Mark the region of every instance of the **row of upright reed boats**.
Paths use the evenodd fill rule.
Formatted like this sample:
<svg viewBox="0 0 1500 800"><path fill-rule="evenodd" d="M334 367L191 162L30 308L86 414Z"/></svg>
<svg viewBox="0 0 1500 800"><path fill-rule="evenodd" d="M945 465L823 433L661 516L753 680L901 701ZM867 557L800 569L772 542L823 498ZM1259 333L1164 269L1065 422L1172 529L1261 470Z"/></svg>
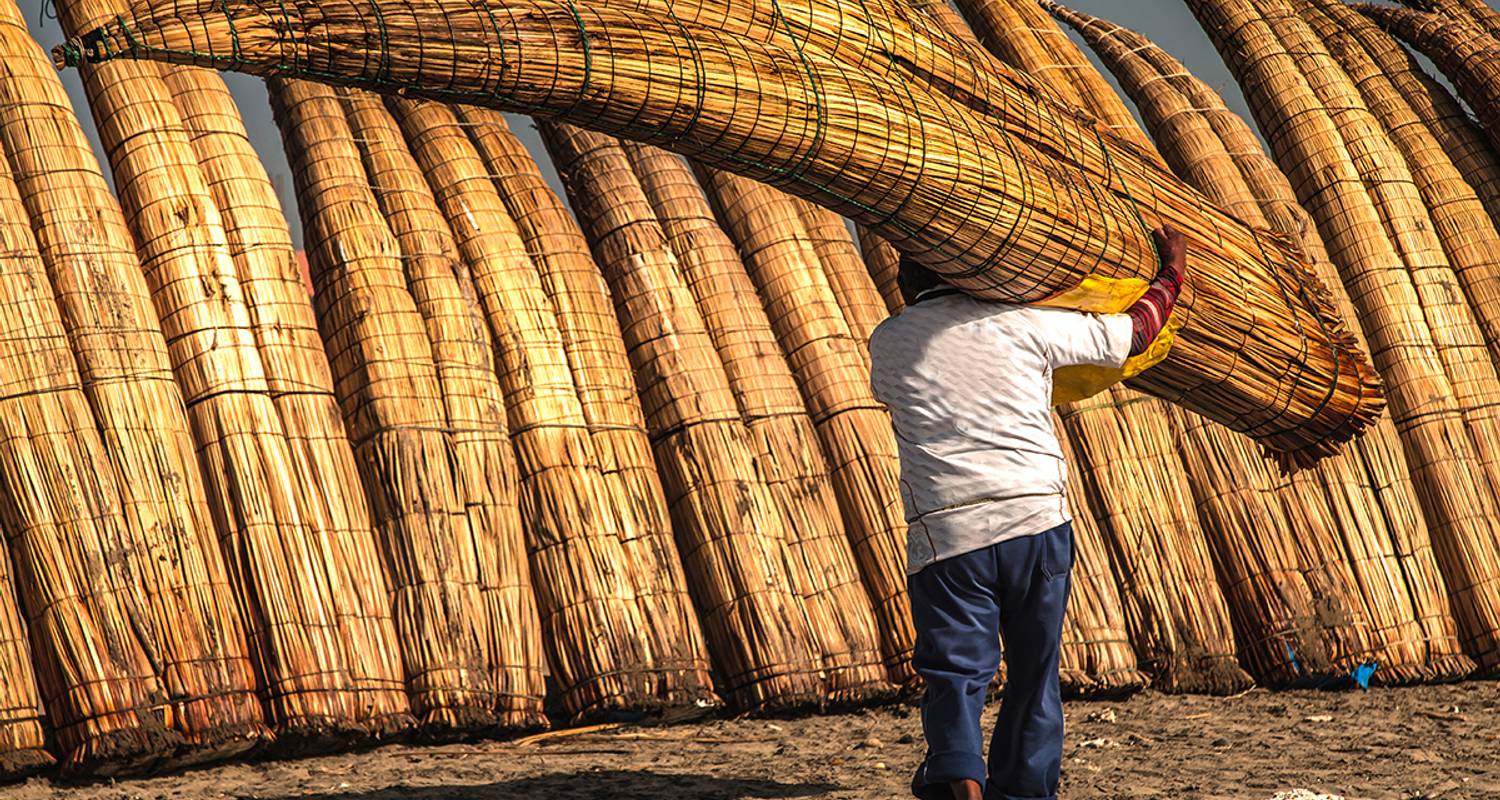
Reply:
<svg viewBox="0 0 1500 800"><path fill-rule="evenodd" d="M597 3L253 0L57 0L70 41L56 57L78 67L113 182L107 180L57 75L11 0L0 0L0 534L0 779L51 768L96 777L161 770L258 753L307 754L414 735L425 739L514 734L583 721L723 706L736 714L835 709L895 701L915 691L895 439L868 385L870 332L899 307L896 244L984 296L1104 309L1088 286L1130 287L1153 266L1144 235L1152 221L1180 223L1194 239L1195 278L1174 355L1132 382L1058 408L1080 550L1063 650L1064 688L1074 696L1112 696L1141 689L1227 694L1262 685L1410 684L1500 674L1500 119L1500 17L1480 0L1440 0L1421 12L1324 0L1189 0L1245 89L1270 150L1212 88L1138 33L1044 0L896 0L787 2L612 0ZM292 169L312 287L305 286L287 219L224 82L204 65L263 74ZM532 113L566 194L555 193L501 111ZM1398 38L1433 56L1481 119L1420 68ZM1062 27L1075 29L1134 101L1138 119ZM491 28L449 41L429 23L445 14L459 32L485 8Z"/></svg>

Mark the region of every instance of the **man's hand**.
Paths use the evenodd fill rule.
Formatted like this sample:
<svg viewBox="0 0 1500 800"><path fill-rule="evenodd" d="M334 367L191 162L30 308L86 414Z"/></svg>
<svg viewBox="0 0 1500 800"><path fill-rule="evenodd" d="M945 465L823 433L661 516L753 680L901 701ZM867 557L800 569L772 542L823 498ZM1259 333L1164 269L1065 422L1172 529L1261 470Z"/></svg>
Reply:
<svg viewBox="0 0 1500 800"><path fill-rule="evenodd" d="M1133 327L1130 356L1140 355L1153 343L1168 321L1186 276L1187 241L1183 235L1168 225L1151 232L1162 261L1159 272L1139 301L1127 311L1132 320Z"/></svg>
<svg viewBox="0 0 1500 800"><path fill-rule="evenodd" d="M1187 239L1179 232L1167 224L1151 233L1161 260L1160 268L1157 279L1171 282L1175 289L1180 289L1186 273Z"/></svg>

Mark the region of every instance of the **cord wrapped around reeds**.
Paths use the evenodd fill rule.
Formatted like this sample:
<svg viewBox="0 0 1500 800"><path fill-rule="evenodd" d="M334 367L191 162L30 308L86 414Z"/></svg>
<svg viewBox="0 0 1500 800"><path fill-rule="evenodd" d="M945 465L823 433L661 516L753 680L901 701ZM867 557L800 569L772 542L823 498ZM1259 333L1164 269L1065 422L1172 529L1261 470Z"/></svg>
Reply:
<svg viewBox="0 0 1500 800"><path fill-rule="evenodd" d="M1500 30L1482 28L1468 19L1371 4L1359 4L1354 7L1385 29L1428 57L1444 72L1479 118L1492 143L1500 149L1500 37Z"/></svg>
<svg viewBox="0 0 1500 800"><path fill-rule="evenodd" d="M56 735L65 771L117 773L226 756L254 747L266 737L241 620L218 547L199 464L165 341L129 232L59 82L28 35L18 8L0 3L0 36L5 74L0 83L0 136L21 197L6 212L9 220L29 223L48 279L33 288L47 297L61 323L46 343L58 349L44 368L7 370L15 379L35 382L27 391L9 420L25 427L7 441L17 447L14 476L30 476L8 503L7 534L37 661L39 683Z"/></svg>
<svg viewBox="0 0 1500 800"><path fill-rule="evenodd" d="M1448 88L1426 72L1413 55L1394 37L1381 31L1370 21L1360 22L1352 9L1340 6L1327 11L1339 21L1351 47L1358 46L1378 65L1383 78L1395 84L1407 105L1420 116L1429 130L1440 142L1443 150L1478 194L1493 218L1500 220L1500 158L1479 125Z"/></svg>
<svg viewBox="0 0 1500 800"><path fill-rule="evenodd" d="M420 389L434 374L442 403L414 401L410 394L386 395L371 386L370 410L382 420L373 438L386 438L395 457L377 477L385 483L385 497L375 501L411 561L397 564L396 618L406 637L409 688L419 709L424 695L437 699L426 712L454 730L494 724L506 732L541 727L544 686L540 626L516 498L517 470L510 441L504 396L494 369L494 345L450 229L398 125L378 96L347 89L340 96L375 196L397 242L410 295L425 326L435 374L423 370L402 384ZM430 436L437 429L448 441Z"/></svg>
<svg viewBox="0 0 1500 800"><path fill-rule="evenodd" d="M789 547L807 581L810 614L844 615L850 640L859 642L849 675L862 675L861 663L871 655L868 649L873 642L879 659L885 618L870 617L877 639L867 642L861 618L873 613L818 437L797 383L734 244L720 226L691 169L679 156L643 144L622 144L638 182L674 252L682 278L695 299L751 439L759 477L768 485L789 537ZM832 606L838 612L817 610L824 605ZM873 700L880 692L872 687L868 694Z"/></svg>
<svg viewBox="0 0 1500 800"><path fill-rule="evenodd" d="M858 245L854 241L845 220L839 215L805 200L795 199L805 229L836 300L844 314L848 326L867 352L871 334L889 315L886 302L871 276Z"/></svg>
<svg viewBox="0 0 1500 800"><path fill-rule="evenodd" d="M677 702L674 695L662 697L659 677L649 669L652 655L643 632L650 626L678 629L682 620L651 618L630 572L641 568L621 537L611 488L600 471L554 305L486 165L453 107L425 101L389 99L389 103L456 239L463 263L472 279L495 342L498 375L505 393L520 473L522 513L547 651L563 712L574 719ZM699 701L714 704L712 694L700 694Z"/></svg>
<svg viewBox="0 0 1500 800"><path fill-rule="evenodd" d="M786 4L754 3L703 4L702 10L734 21L716 25L681 22L681 12L653 0L632 8L489 0L480 6L448 0L409 4L368 0L341 6L264 0L140 2L132 14L59 50L61 61L137 56L191 62L265 74L281 72L563 117L585 127L654 142L779 185L865 223L968 289L996 299L1112 307L1132 297L1158 266L1147 231L1158 212L1183 229L1199 255L1181 315L1184 325L1166 362L1136 379L1141 387L1249 433L1298 464L1329 453L1379 414L1379 385L1323 296L1325 291L1283 240L1252 231L1220 212L1137 151L1048 101L1015 73L972 69L976 57L913 11L888 10L865 17L818 2ZM937 76L956 101L901 66L913 62ZM871 37L892 41L911 60L887 58ZM840 36L828 37L828 24L810 24L822 12L841 22ZM694 52L692 64L671 54Z"/></svg>
<svg viewBox="0 0 1500 800"><path fill-rule="evenodd" d="M899 252L885 240L864 226L859 226L858 238L861 251L868 272L884 300L889 314L897 314L905 305L899 289Z"/></svg>
<svg viewBox="0 0 1500 800"><path fill-rule="evenodd" d="M794 199L765 185L729 173L700 167L698 174L720 222L735 242L799 386L821 442L849 535L882 630L883 650L894 681L903 686L915 678L909 662L915 642L905 585L905 523L899 492L899 464L888 412L872 397L866 353L850 330L803 227Z"/></svg>
<svg viewBox="0 0 1500 800"><path fill-rule="evenodd" d="M1472 663L1461 654L1447 597L1394 426L1384 419L1345 454L1326 460L1279 490L1284 508L1307 534L1299 540L1322 546L1325 562L1348 562L1376 642L1377 682L1454 679L1472 669ZM1352 302L1328 259L1320 237L1298 205L1288 182L1265 153L1248 125L1228 109L1214 90L1188 73L1182 64L1138 34L1103 20L1047 3L1049 10L1078 30L1130 93L1175 171L1250 222L1269 225L1302 240L1345 314L1355 319Z"/></svg>
<svg viewBox="0 0 1500 800"><path fill-rule="evenodd" d="M0 694L0 782L18 780L55 765L54 757L46 750L46 735L43 725L44 711L32 664L30 644L13 582L13 574L5 540L0 537L0 674L5 678ZM2 275L12 279L30 275L39 278L38 287L47 285L34 246L26 256L16 256L19 250L12 246L7 249L9 259L28 258L33 262L30 271L11 268L8 262ZM5 310L7 319L36 319L17 306L27 301L26 293L7 286ZM13 201L19 200L12 183L9 187L0 188L0 192ZM0 335L0 349L14 347L10 335ZM23 215L12 219L9 225L25 227ZM55 308L52 323L56 324ZM9 354L0 357L9 360Z"/></svg>
<svg viewBox="0 0 1500 800"><path fill-rule="evenodd" d="M1101 396L1063 408L1061 418L1084 469L1077 479L1091 494L1091 506L1115 564L1133 639L1144 666L1164 690L1232 693L1248 686L1251 678L1239 667L1228 609L1203 537L1190 479L1177 450L1184 426L1159 402L1117 386ZM1060 101L1109 119L1117 134L1135 141L1143 153L1154 153L1154 146L1139 129L1132 115L1079 49L1032 0L997 0L962 4L974 28L996 56L1031 75ZM1209 524L1236 518L1228 514L1205 519Z"/></svg>
<svg viewBox="0 0 1500 800"><path fill-rule="evenodd" d="M252 632L266 699L278 729L289 735L285 748L335 747L366 734L384 734L402 726L407 709L383 583L365 501L341 427L315 421L330 406L281 408L274 401L257 325L274 327L284 313L275 300L254 296L261 308L252 312L238 261L231 252L223 215L161 69L121 64L84 71L93 113L114 169L117 187L170 347L173 366L184 395L222 539ZM78 27L118 9L105 2L69 2L59 8L64 27ZM310 426L322 437L313 462L288 440L287 432ZM288 332L298 324L296 312L288 314Z"/></svg>
<svg viewBox="0 0 1500 800"><path fill-rule="evenodd" d="M1067 492L1073 518L1074 561L1071 589L1061 644L1061 667L1064 695L1078 697L1109 697L1132 693L1150 685L1150 678L1141 670L1127 624L1127 613L1114 578L1109 551L1089 494L1080 479L1086 470L1059 418L1054 414L1054 427L1062 444L1068 472Z"/></svg>
<svg viewBox="0 0 1500 800"><path fill-rule="evenodd" d="M1194 0L1190 5L1235 70L1294 189L1313 216L1358 309L1378 364L1388 378L1393 414L1455 608L1466 650L1490 670L1500 661L1500 579L1489 565L1500 563L1493 470L1493 399L1500 391L1483 338L1461 297L1451 290L1457 284L1405 163L1363 106L1356 89L1293 10L1281 1L1253 6L1241 0Z"/></svg>
<svg viewBox="0 0 1500 800"><path fill-rule="evenodd" d="M821 564L816 553L797 547L793 528L806 517L786 518L759 472L752 438L745 425L721 359L671 245L622 146L611 137L564 125L542 124L542 134L610 287L640 387L646 417L674 513L674 527L720 676L735 706L752 710L809 702L860 703L889 693L872 608L857 582L837 594L829 593L820 572L855 573L851 552L834 550L844 563Z"/></svg>
<svg viewBox="0 0 1500 800"><path fill-rule="evenodd" d="M618 532L634 567L628 574L649 625L635 634L646 638L648 658L646 665L658 701L673 706L690 706L712 695L709 658L704 636L694 612L681 559L673 535L665 494L654 460L638 391L611 296L575 218L546 182L531 155L509 129L500 112L462 106L457 110L520 232L524 245L556 310L556 321L575 380L594 450L613 499Z"/></svg>
<svg viewBox="0 0 1500 800"><path fill-rule="evenodd" d="M1485 0L1396 0L1409 7L1420 11L1431 12L1447 16L1453 19L1473 23L1492 36L1500 36L1500 12L1495 9Z"/></svg>

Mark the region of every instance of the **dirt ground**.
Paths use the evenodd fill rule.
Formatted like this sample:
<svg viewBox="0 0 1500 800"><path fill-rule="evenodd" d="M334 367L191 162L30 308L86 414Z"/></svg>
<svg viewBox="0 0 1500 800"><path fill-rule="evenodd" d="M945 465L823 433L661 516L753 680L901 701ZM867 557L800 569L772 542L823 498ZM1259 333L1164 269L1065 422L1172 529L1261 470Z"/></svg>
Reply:
<svg viewBox="0 0 1500 800"><path fill-rule="evenodd" d="M840 716L791 720L714 720L686 725L593 730L505 743L486 742L425 748L394 746L357 754L283 762L231 765L149 780L64 787L42 779L0 790L0 800L132 800L148 798L319 798L347 800L622 800L626 798L717 800L816 798L845 800L906 797L906 781L922 754L919 721L914 709L899 707ZM1343 693L1255 691L1235 698L1172 697L1149 693L1122 702L1070 703L1063 796L1067 800L1115 798L1250 798L1254 800L1311 800L1327 795L1347 800L1500 799L1500 683L1470 683L1453 686Z"/></svg>

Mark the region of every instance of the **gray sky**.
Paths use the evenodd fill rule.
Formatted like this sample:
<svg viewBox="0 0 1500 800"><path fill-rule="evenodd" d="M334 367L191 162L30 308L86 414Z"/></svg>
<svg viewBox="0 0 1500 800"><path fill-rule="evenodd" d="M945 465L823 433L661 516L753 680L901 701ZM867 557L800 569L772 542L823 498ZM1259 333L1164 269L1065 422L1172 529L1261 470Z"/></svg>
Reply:
<svg viewBox="0 0 1500 800"><path fill-rule="evenodd" d="M1181 0L1069 0L1068 4L1081 11L1102 16L1142 32L1186 63L1190 70L1219 90L1232 108L1249 118L1249 113L1239 89L1214 48ZM301 224L295 213L292 180L261 80L243 75L224 75L238 102L252 139L267 166L286 209L299 247L301 242ZM55 19L43 10L47 0L18 0L34 36L48 50L63 36ZM513 127L535 154L557 191L562 192L547 155L528 120L512 117ZM94 136L93 126L76 71L65 71L62 76L86 129ZM1493 7L1500 0L1488 0Z"/></svg>

